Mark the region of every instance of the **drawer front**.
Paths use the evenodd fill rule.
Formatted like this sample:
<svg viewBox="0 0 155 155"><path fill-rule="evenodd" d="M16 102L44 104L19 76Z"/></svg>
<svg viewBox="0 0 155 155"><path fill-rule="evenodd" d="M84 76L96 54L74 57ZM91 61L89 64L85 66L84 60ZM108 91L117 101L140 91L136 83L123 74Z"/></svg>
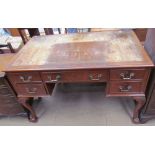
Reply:
<svg viewBox="0 0 155 155"><path fill-rule="evenodd" d="M110 93L111 94L116 94L114 93L123 94L140 93L143 93L143 83L141 82L110 82L110 87L109 85Z"/></svg>
<svg viewBox="0 0 155 155"><path fill-rule="evenodd" d="M34 73L28 72L29 73L23 72L19 73L9 73L8 76L9 80L13 82L11 83L22 83L37 82L41 82L42 81L40 76L38 72L32 72Z"/></svg>
<svg viewBox="0 0 155 155"><path fill-rule="evenodd" d="M23 96L23 95L26 96L42 96L46 95L46 91L43 85L44 84L16 84L15 88L17 92L17 94Z"/></svg>
<svg viewBox="0 0 155 155"><path fill-rule="evenodd" d="M106 70L92 70L88 71L77 71L71 72L73 71L62 72L64 71L60 72L42 72L42 77L43 81L48 82L55 82L53 83L58 82L103 82L108 80L108 71Z"/></svg>
<svg viewBox="0 0 155 155"><path fill-rule="evenodd" d="M145 78L148 74L148 71L145 69L117 69L113 70L110 70L110 80L141 80Z"/></svg>

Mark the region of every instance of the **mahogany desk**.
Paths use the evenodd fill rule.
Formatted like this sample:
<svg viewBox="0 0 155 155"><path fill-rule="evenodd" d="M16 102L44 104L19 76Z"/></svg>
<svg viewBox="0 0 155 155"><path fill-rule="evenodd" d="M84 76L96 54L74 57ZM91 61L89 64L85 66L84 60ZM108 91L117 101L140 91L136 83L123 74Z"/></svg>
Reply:
<svg viewBox="0 0 155 155"><path fill-rule="evenodd" d="M30 121L37 122L37 117L31 105L26 101L29 99L35 97L41 97L51 95L54 87L56 83L67 83L90 82L106 82L106 96L128 96L133 97L137 104L136 105L133 114L133 122L140 123L140 113L141 109L145 103L145 91L151 68L153 64L143 47L132 30L121 30L111 31L110 31L70 34L64 34L44 36L37 36L32 38L19 52L5 70L5 71L17 94L19 102L31 113Z"/></svg>

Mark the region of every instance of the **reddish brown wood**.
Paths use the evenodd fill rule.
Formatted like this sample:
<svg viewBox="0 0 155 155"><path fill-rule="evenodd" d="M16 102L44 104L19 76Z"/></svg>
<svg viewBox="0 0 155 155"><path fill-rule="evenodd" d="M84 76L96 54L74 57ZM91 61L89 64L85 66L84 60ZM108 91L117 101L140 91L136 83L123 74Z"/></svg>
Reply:
<svg viewBox="0 0 155 155"><path fill-rule="evenodd" d="M28 31L30 35L30 37L37 36L41 35L40 34L39 29L37 28L27 28Z"/></svg>
<svg viewBox="0 0 155 155"><path fill-rule="evenodd" d="M39 72L16 72L18 73L14 73L8 74L8 77L13 84L19 83L23 83L36 82L41 82L42 81L40 76Z"/></svg>
<svg viewBox="0 0 155 155"><path fill-rule="evenodd" d="M87 70L67 71L50 72L43 72L41 73L43 81L46 82L57 82L55 83L60 82L104 82L108 80L108 71L106 70L101 69L99 70Z"/></svg>
<svg viewBox="0 0 155 155"><path fill-rule="evenodd" d="M24 28L18 28L19 33L22 39L24 44L26 44L27 43L29 39L26 34Z"/></svg>
<svg viewBox="0 0 155 155"><path fill-rule="evenodd" d="M12 62L5 71L14 71L47 70L65 70L88 69L93 69L125 68L151 67L153 65L149 57L136 36L131 30L121 30L119 31L93 32L86 33L64 34L59 35L37 36L33 37L17 54Z"/></svg>
<svg viewBox="0 0 155 155"><path fill-rule="evenodd" d="M18 29L19 28L7 28L7 29L11 35L12 36L20 36Z"/></svg>
<svg viewBox="0 0 155 155"><path fill-rule="evenodd" d="M7 44L0 44L0 53L3 53L1 54L5 53L3 49L4 47L8 47L11 53L15 53L15 51L12 46L11 43L8 42Z"/></svg>
<svg viewBox="0 0 155 155"><path fill-rule="evenodd" d="M15 89L18 93L19 98L21 96L29 96L29 97L33 96L31 97L36 96L45 96L46 94L46 92L43 84L42 83L34 84L35 83L31 84L33 83L29 84L25 84L21 83L23 84L16 84Z"/></svg>
<svg viewBox="0 0 155 155"><path fill-rule="evenodd" d="M51 28L44 28L45 33L46 35L50 35L54 34L53 31L53 29Z"/></svg>
<svg viewBox="0 0 155 155"><path fill-rule="evenodd" d="M140 93L145 94L143 93L142 82L134 82L136 81L128 82L117 81L115 82L110 82L110 87L109 85L110 90L109 94L119 94L117 95L122 94L129 94L131 95L136 93Z"/></svg>
<svg viewBox="0 0 155 155"><path fill-rule="evenodd" d="M67 35L51 35L40 37L33 37L24 47L5 70L9 78L19 97L39 97L51 94L56 83L75 82L107 82L106 96L132 96L137 102L134 112L133 119L134 122L138 123L142 106L144 105L145 91L151 68L153 64L149 57L134 33L130 30L113 30L111 31L73 34ZM22 101L22 104L26 106L35 119L35 113L28 104ZM30 92L29 94L26 87L30 87ZM21 78L22 75L25 78Z"/></svg>
<svg viewBox="0 0 155 155"><path fill-rule="evenodd" d="M140 68L138 69L120 69L110 70L110 80L141 80L145 79L148 75L149 69L145 68Z"/></svg>
<svg viewBox="0 0 155 155"><path fill-rule="evenodd" d="M145 104L146 100L146 98L144 97L140 97L136 96L138 97L133 97L136 102L136 104L133 115L133 122L136 123L142 123L141 119L140 118L141 109L142 109Z"/></svg>
<svg viewBox="0 0 155 155"><path fill-rule="evenodd" d="M136 34L139 40L143 42L144 40L145 42L147 32L147 28L138 28L134 29L134 31Z"/></svg>
<svg viewBox="0 0 155 155"><path fill-rule="evenodd" d="M29 116L29 121L32 122L37 122L38 119L35 112L33 108L30 104L29 101L31 98L21 97L19 99L18 97L18 102L29 111L29 115L28 118Z"/></svg>

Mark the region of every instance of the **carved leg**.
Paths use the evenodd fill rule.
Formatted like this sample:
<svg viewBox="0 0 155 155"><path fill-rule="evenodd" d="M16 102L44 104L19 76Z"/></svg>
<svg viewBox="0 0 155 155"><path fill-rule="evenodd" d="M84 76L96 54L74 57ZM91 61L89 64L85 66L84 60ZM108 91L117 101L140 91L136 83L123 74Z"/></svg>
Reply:
<svg viewBox="0 0 155 155"><path fill-rule="evenodd" d="M145 97L133 97L136 102L136 104L133 115L133 119L132 119L134 123L138 123L136 124L141 123L142 123L141 119L140 118L140 114L141 110L144 105L146 101Z"/></svg>
<svg viewBox="0 0 155 155"><path fill-rule="evenodd" d="M18 98L19 103L25 108L28 110L29 114L29 116L28 117L30 122L37 122L37 118L36 114L34 110L30 104L29 102L28 104L29 99L32 99L30 98L26 98L22 97L24 98Z"/></svg>

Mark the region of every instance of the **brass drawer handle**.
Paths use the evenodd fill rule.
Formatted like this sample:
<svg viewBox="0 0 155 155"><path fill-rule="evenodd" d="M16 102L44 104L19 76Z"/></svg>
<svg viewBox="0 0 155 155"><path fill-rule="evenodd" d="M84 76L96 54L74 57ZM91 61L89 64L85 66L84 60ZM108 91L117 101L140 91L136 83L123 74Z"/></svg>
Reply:
<svg viewBox="0 0 155 155"><path fill-rule="evenodd" d="M20 76L20 79L24 82L30 82L32 78L32 76Z"/></svg>
<svg viewBox="0 0 155 155"><path fill-rule="evenodd" d="M119 88L121 93L122 92L127 92L131 91L132 87L133 86L127 85L125 86L120 86Z"/></svg>
<svg viewBox="0 0 155 155"><path fill-rule="evenodd" d="M128 80L132 79L135 75L134 73L126 72L122 73L121 72L120 77L124 80Z"/></svg>
<svg viewBox="0 0 155 155"><path fill-rule="evenodd" d="M52 82L57 82L61 80L61 75L60 74L56 75L56 76L54 80L50 78L52 77L50 76L48 76L49 81Z"/></svg>
<svg viewBox="0 0 155 155"><path fill-rule="evenodd" d="M103 78L102 74L98 74L97 77L98 78L94 78L92 74L90 74L89 77L89 79L93 81L97 81L101 80L102 76Z"/></svg>
<svg viewBox="0 0 155 155"><path fill-rule="evenodd" d="M37 88L26 88L27 93L34 94L37 92Z"/></svg>

